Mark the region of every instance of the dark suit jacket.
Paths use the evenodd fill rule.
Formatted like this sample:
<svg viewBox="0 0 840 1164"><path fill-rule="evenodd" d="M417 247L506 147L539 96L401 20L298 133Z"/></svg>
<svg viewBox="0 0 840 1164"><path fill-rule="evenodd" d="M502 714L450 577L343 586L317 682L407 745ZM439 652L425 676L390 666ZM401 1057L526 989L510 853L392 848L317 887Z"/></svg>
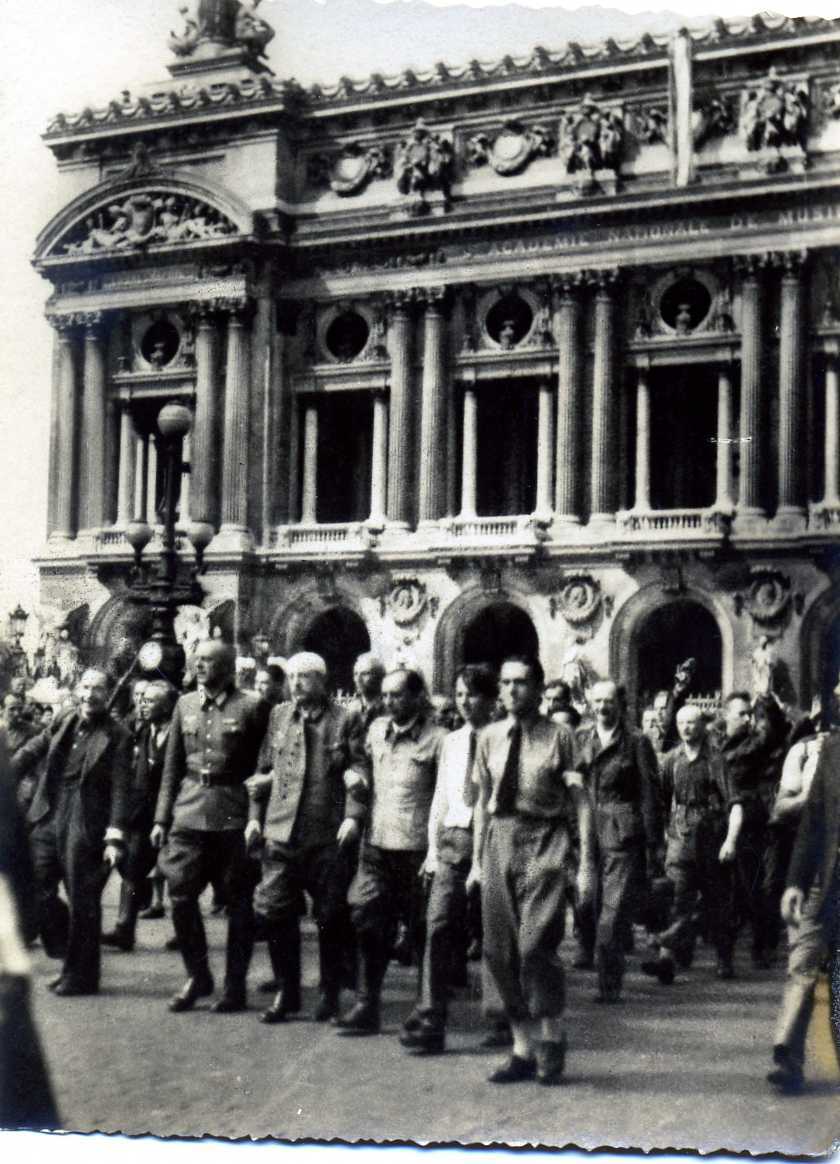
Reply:
<svg viewBox="0 0 840 1164"><path fill-rule="evenodd" d="M168 736L159 744L155 742L150 743L151 725L145 724L134 736L132 774L128 806L128 823L133 828L147 827L151 829L162 777ZM167 725L154 725L156 730Z"/></svg>
<svg viewBox="0 0 840 1164"><path fill-rule="evenodd" d="M632 806L632 814L607 846L622 848L629 843L642 840L650 850L661 844L662 834L659 800L659 783L656 757L649 739L643 733L630 730L622 722L613 740L602 750L595 725L579 729L576 735L576 767L584 776L585 785L595 807L623 805ZM599 836L599 842L604 846L605 838Z"/></svg>
<svg viewBox="0 0 840 1164"><path fill-rule="evenodd" d="M130 780L131 748L129 736L121 725L106 717L93 728L89 737L81 780L81 790L86 838L91 845L101 843L108 832L108 839L123 839L128 822L128 799ZM28 821L33 825L48 820L53 808L49 794L60 778L67 736L79 722L79 713L71 710L19 749L12 763L13 771L18 779L31 767L46 756L28 814Z"/></svg>
<svg viewBox="0 0 840 1164"><path fill-rule="evenodd" d="M838 863L838 847L840 843L840 734L832 734L824 743L799 825L787 877L787 884L808 893L818 877L819 915L824 921L829 893Z"/></svg>

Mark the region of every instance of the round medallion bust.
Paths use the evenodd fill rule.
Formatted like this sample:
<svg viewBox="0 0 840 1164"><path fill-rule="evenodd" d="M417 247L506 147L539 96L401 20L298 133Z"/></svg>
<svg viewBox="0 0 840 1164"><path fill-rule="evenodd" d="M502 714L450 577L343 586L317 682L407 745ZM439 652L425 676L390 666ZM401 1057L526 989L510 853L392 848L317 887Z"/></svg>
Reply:
<svg viewBox="0 0 840 1164"><path fill-rule="evenodd" d="M521 343L531 330L534 317L532 307L519 295L514 292L501 296L487 311L485 322L486 330L492 341L503 350L511 350Z"/></svg>
<svg viewBox="0 0 840 1164"><path fill-rule="evenodd" d="M178 329L170 321L163 319L159 319L150 325L143 334L140 341L140 350L144 361L153 368L164 368L171 364L177 355L180 347L181 339Z"/></svg>
<svg viewBox="0 0 840 1164"><path fill-rule="evenodd" d="M370 330L367 320L360 313L350 310L346 310L337 315L327 328L325 339L326 347L333 358L341 362L351 361L360 355L367 344Z"/></svg>

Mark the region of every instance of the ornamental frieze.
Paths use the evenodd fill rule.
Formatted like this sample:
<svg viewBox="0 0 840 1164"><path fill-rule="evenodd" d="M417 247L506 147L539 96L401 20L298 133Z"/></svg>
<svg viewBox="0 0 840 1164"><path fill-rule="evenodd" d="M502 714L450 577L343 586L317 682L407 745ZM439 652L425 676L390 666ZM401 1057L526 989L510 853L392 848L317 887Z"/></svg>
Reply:
<svg viewBox="0 0 840 1164"><path fill-rule="evenodd" d="M740 127L747 149L753 151L776 150L777 156L768 163L768 172L783 171L789 167L782 154L783 149L797 148L804 154L807 142L809 103L809 88L806 81L785 81L772 66L766 78L757 88L748 89L743 92Z"/></svg>
<svg viewBox="0 0 840 1164"><path fill-rule="evenodd" d="M789 577L777 569L758 567L751 570L749 583L745 589L735 594L734 598L736 611L739 616L745 610L758 626L773 626L785 619L792 604L800 612L802 604L801 596L793 594Z"/></svg>
<svg viewBox="0 0 840 1164"><path fill-rule="evenodd" d="M427 196L434 193L441 193L445 203L449 203L453 173L453 144L442 136L429 130L424 120L419 118L410 133L396 148L394 159L394 170L398 192L411 200L408 208L414 213L425 213L429 208Z"/></svg>
<svg viewBox="0 0 840 1164"><path fill-rule="evenodd" d="M527 127L517 121L507 121L493 139L488 133L482 132L469 138L466 144L468 163L475 167L489 165L498 176L511 176L521 173L535 158L552 156L556 145L555 138L543 124Z"/></svg>
<svg viewBox="0 0 840 1164"><path fill-rule="evenodd" d="M114 203L90 214L71 231L61 248L67 254L89 254L161 244L213 239L238 233L238 227L218 210L200 199L176 194L143 193L131 194L122 202Z"/></svg>
<svg viewBox="0 0 840 1164"><path fill-rule="evenodd" d="M587 573L574 573L565 575L558 590L549 599L549 608L552 619L560 614L569 626L576 629L590 625L597 617L603 605L608 615L611 611L612 603L607 604L603 596L599 582Z"/></svg>
<svg viewBox="0 0 840 1164"><path fill-rule="evenodd" d="M623 111L621 107L604 107L586 93L577 109L565 114L561 121L561 154L564 158L567 174L578 175L578 182L581 192L590 192L598 188L597 174L605 170L617 175L624 158L626 146Z"/></svg>
<svg viewBox="0 0 840 1164"><path fill-rule="evenodd" d="M365 146L350 144L336 158L318 154L309 161L309 178L313 185L327 186L335 193L342 197L348 197L361 193L374 178L385 178L391 174L391 164L387 151L379 145Z"/></svg>

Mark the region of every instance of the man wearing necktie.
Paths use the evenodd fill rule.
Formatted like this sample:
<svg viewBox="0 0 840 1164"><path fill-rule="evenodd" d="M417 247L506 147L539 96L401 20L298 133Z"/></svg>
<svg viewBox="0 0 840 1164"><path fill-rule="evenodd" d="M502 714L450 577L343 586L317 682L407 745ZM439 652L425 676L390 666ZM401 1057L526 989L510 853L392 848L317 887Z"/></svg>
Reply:
<svg viewBox="0 0 840 1164"><path fill-rule="evenodd" d="M513 1032L513 1054L488 1080L501 1085L534 1078L544 1086L561 1082L565 1064L566 1041L562 1020L565 1004L565 975L558 951L564 932L567 888L573 876L572 830L576 818L581 846L576 884L582 900L592 896L593 833L589 802L575 768L572 732L564 725L554 723L539 713L544 675L539 660L513 656L502 663L499 685L506 718L485 728L478 741L475 775L480 791L475 850L480 865L485 957L502 999Z"/></svg>
<svg viewBox="0 0 840 1164"><path fill-rule="evenodd" d="M473 808L476 799L473 773L479 732L489 723L498 693L498 684L492 671L485 666L465 666L458 675L455 686L455 703L464 725L445 737L441 750L428 827L428 847L423 870L432 880L426 914L426 939L416 1008L405 1025L400 1041L407 1049L422 1052L443 1051L447 1009L447 995L454 949L465 933L467 924L467 880L473 861Z"/></svg>
<svg viewBox="0 0 840 1164"><path fill-rule="evenodd" d="M132 780L129 798L126 852L121 868L123 879L117 920L113 930L102 935L103 944L128 952L134 949L137 920L142 902L146 879L155 867L157 854L151 844L150 834L154 824L154 813L161 782L168 734L176 692L166 680L155 680L145 684L140 702L142 722L138 723L133 750Z"/></svg>
<svg viewBox="0 0 840 1164"><path fill-rule="evenodd" d="M269 716L269 705L251 693L235 688L234 649L217 640L200 642L194 659L198 690L179 697L169 731L164 769L151 838L154 848L164 848L159 865L169 885L173 924L188 977L184 987L170 1000L169 1009L176 1013L190 1010L198 999L212 994L215 985L208 966L207 940L197 900L213 878L221 878L229 906L224 993L210 1008L218 1014L246 1010L246 978L253 945L254 921L252 904L253 882L245 847L244 832L248 816L248 796L245 781L255 771Z"/></svg>

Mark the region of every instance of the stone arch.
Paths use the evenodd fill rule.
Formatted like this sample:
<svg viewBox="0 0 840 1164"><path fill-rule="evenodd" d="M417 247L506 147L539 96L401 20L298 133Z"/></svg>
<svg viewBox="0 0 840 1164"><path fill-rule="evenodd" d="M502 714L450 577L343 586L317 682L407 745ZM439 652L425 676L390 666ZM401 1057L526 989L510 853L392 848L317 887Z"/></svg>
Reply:
<svg viewBox="0 0 840 1164"><path fill-rule="evenodd" d="M329 593L322 593L314 587L306 587L277 612L270 625L269 638L274 652L286 657L304 649L319 649L311 643L310 633L320 620L328 620L331 615L336 622L340 620L343 612L347 617L346 621L356 628L363 627L367 635L367 645L359 651L370 649L370 633L359 603L353 594L341 588ZM336 671L337 650L333 659L327 658L329 647L325 651L323 641L320 650L332 667L334 684L337 689L349 689L352 678L352 663L348 680L346 662L340 662Z"/></svg>
<svg viewBox="0 0 840 1164"><path fill-rule="evenodd" d="M540 645L537 626L524 596L506 589L493 592L476 585L464 591L449 604L440 617L435 638L433 690L448 693L453 687L455 675L463 660L465 636L469 627L479 617L494 606L507 606L519 611L527 618L533 629L535 641L538 649ZM522 649L526 649L527 644L523 643Z"/></svg>
<svg viewBox="0 0 840 1164"><path fill-rule="evenodd" d="M68 259L58 251L65 239L72 234L86 218L134 196L146 195L163 196L171 195L200 202L220 214L231 224L233 237L252 236L255 230L254 214L244 202L221 185L187 173L173 172L147 173L140 177L116 177L105 181L79 195L58 212L37 237L34 258L35 263L57 258ZM88 254L82 257L88 262L92 256ZM112 255L121 253L117 250L107 252Z"/></svg>
<svg viewBox="0 0 840 1164"><path fill-rule="evenodd" d="M638 723L641 712L640 699L644 682L640 673L641 637L650 618L666 607L675 604L699 606L713 618L720 636L720 683L722 693L732 689L734 676L734 635L732 625L723 606L718 597L690 586L678 595L666 592L660 584L651 584L641 588L625 602L615 615L609 642L610 676L625 686L631 722Z"/></svg>
<svg viewBox="0 0 840 1164"><path fill-rule="evenodd" d="M139 648L151 633L151 616L147 608L132 602L125 595L117 594L111 596L97 611L91 621L85 638L84 653L87 662L107 669L116 675L127 668Z"/></svg>
<svg viewBox="0 0 840 1164"><path fill-rule="evenodd" d="M800 635L801 690L802 704L807 707L816 694L821 695L824 710L829 708L832 690L840 670L840 584L835 583L819 595L809 608L803 619Z"/></svg>

